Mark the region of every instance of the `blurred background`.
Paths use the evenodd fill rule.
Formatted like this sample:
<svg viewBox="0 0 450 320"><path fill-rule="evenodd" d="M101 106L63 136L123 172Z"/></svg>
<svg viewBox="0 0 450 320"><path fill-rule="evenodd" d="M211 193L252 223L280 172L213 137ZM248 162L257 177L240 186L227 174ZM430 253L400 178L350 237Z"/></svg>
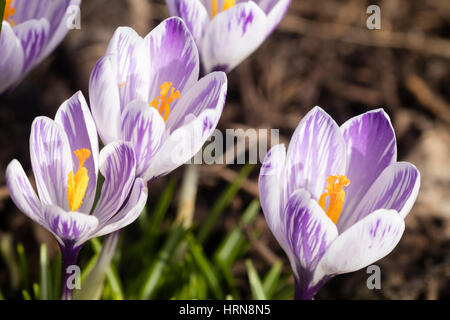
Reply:
<svg viewBox="0 0 450 320"><path fill-rule="evenodd" d="M398 142L398 159L412 162L422 173L421 189L416 203L406 220L406 230L400 243L391 254L378 262L382 276L382 290L368 290L366 269L333 278L317 295L317 299L450 299L450 0L393 0L375 1L353 0L293 0L288 13L274 34L250 57L229 75L228 99L218 128L271 128L280 129L281 142L287 143L299 121L315 105L321 106L341 124L349 118L374 108L383 107L392 119ZM257 181L259 166L201 165L196 178L183 167L151 184L148 207L139 220L123 232L118 251L106 281L103 298L236 298L248 299L258 297L285 299L293 297L293 278L288 260L269 230L256 200L258 196ZM0 295L9 298L35 298L42 294L43 276L57 274L58 245L49 233L20 213L9 197L4 175L7 164L15 157L32 179L28 143L31 123L36 116L45 115L53 118L60 104L79 89L88 97L89 75L97 59L102 56L115 29L119 26L131 26L144 36L168 15L164 1L138 0L84 0L81 7L81 29L70 31L63 43L14 90L0 98ZM366 29L366 9L371 3L381 7L381 31ZM81 252L80 264L89 268L101 242L92 242ZM178 234L171 225L178 219L184 219L188 230ZM182 183L188 186L188 197L195 201L195 207L186 207ZM40 250L40 243L45 243L47 250ZM57 296L56 279L53 294ZM259 284L264 288L258 293Z"/></svg>

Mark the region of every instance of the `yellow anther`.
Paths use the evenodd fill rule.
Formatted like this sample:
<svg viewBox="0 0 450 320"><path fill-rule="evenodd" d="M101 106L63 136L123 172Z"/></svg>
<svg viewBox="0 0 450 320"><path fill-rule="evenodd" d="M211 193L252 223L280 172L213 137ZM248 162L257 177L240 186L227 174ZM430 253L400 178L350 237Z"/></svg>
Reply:
<svg viewBox="0 0 450 320"><path fill-rule="evenodd" d="M164 82L160 87L160 96L157 96L149 105L157 109L164 119L164 121L167 121L170 111L170 105L175 99L179 99L181 96L179 91L172 87L173 84L170 82ZM157 100L160 99L161 103ZM170 95L168 94L170 90Z"/></svg>
<svg viewBox="0 0 450 320"><path fill-rule="evenodd" d="M324 189L327 190L321 196L319 200L319 204L326 213L329 218L336 224L342 211L343 205L345 198L345 194L344 187L350 185L350 180L344 175L339 175L335 176L329 176L327 179L328 186ZM329 208L325 209L327 196L329 196L329 202L328 207Z"/></svg>
<svg viewBox="0 0 450 320"><path fill-rule="evenodd" d="M12 5L13 0L6 0L4 12L3 16L3 20L8 20L11 26L14 26L14 20L10 19L9 18L14 15L16 10Z"/></svg>
<svg viewBox="0 0 450 320"><path fill-rule="evenodd" d="M121 88L125 86L126 84L126 82L122 82L119 86L119 88Z"/></svg>
<svg viewBox="0 0 450 320"><path fill-rule="evenodd" d="M228 9L229 9L235 5L235 0L224 0L223 5L223 6L220 12L222 12ZM212 15L213 19L219 12L218 11L218 0L212 0Z"/></svg>
<svg viewBox="0 0 450 320"><path fill-rule="evenodd" d="M74 176L73 171L70 172L68 176L67 190L69 206L71 211L77 211L82 204L82 201L85 195L89 180L88 172L84 165L85 161L89 158L90 154L90 149L81 149L74 151L79 163L78 170Z"/></svg>

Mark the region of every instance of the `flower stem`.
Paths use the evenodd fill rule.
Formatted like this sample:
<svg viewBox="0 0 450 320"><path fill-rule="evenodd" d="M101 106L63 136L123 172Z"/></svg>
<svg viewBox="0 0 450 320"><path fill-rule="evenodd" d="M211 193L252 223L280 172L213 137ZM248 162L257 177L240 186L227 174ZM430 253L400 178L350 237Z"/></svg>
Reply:
<svg viewBox="0 0 450 320"><path fill-rule="evenodd" d="M75 247L73 243L66 243L60 246L61 251L62 255L62 283L61 281L62 288L61 293L62 291L61 300L72 300L72 293L74 285L70 280L75 276L81 277L80 273L74 275L72 270L67 269L72 266L76 266L78 255L81 247ZM74 279L75 283L79 283L81 279Z"/></svg>

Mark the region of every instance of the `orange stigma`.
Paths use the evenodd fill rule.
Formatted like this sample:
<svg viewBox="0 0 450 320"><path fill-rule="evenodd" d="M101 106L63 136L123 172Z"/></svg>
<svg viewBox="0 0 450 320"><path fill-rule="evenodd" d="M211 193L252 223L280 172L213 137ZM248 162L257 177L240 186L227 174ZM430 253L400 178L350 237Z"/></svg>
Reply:
<svg viewBox="0 0 450 320"><path fill-rule="evenodd" d="M160 96L157 96L149 105L157 109L164 119L164 121L167 121L170 111L170 105L175 99L179 99L181 96L179 90L174 91L176 90L171 86L174 85L170 82L164 82L160 87ZM161 103L157 100L157 99L161 99ZM170 95L168 94L170 90Z"/></svg>
<svg viewBox="0 0 450 320"><path fill-rule="evenodd" d="M73 171L70 172L68 176L67 190L67 194L69 205L71 211L77 211L82 204L82 201L85 195L89 180L88 172L84 165L85 162L89 157L91 153L89 149L80 149L73 152L77 156L79 164L78 170L74 176Z"/></svg>
<svg viewBox="0 0 450 320"><path fill-rule="evenodd" d="M16 10L12 5L13 0L6 0L3 17L3 20L6 20L11 24L9 25L14 26L14 20L10 19L9 18L14 15Z"/></svg>
<svg viewBox="0 0 450 320"><path fill-rule="evenodd" d="M329 218L336 224L342 211L343 205L345 198L345 194L344 187L350 185L350 180L344 175L340 175L334 176L330 175L327 179L328 186L324 189L327 191L322 194L319 200L319 204L326 213ZM326 199L329 195L329 204L327 209L325 209L326 205Z"/></svg>
<svg viewBox="0 0 450 320"><path fill-rule="evenodd" d="M222 10L219 12L222 12L234 6L235 4L235 0L224 0ZM219 13L218 10L218 0L212 0L212 18L213 18Z"/></svg>

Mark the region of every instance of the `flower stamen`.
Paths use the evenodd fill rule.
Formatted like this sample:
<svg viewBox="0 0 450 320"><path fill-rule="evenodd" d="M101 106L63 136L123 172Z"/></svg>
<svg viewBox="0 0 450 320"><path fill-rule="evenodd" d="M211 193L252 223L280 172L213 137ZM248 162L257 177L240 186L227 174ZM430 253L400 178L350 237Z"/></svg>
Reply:
<svg viewBox="0 0 450 320"><path fill-rule="evenodd" d="M12 5L13 0L6 0L3 17L3 20L8 20L11 26L14 26L14 20L10 19L10 17L14 15L16 10Z"/></svg>
<svg viewBox="0 0 450 320"><path fill-rule="evenodd" d="M319 204L326 213L329 218L336 224L342 211L343 205L345 198L345 194L344 187L350 185L350 180L344 175L340 175L334 176L330 175L327 179L328 186L324 189L327 191L322 194L319 200ZM325 209L326 205L326 199L329 195L329 204L327 209Z"/></svg>
<svg viewBox="0 0 450 320"><path fill-rule="evenodd" d="M73 152L77 156L79 164L78 170L74 176L73 171L70 172L68 176L67 190L67 194L69 205L71 211L77 211L82 204L82 201L85 195L89 180L88 172L84 165L85 162L89 157L91 153L89 149L80 149Z"/></svg>
<svg viewBox="0 0 450 320"><path fill-rule="evenodd" d="M162 115L165 121L167 121L170 111L170 105L175 99L179 99L181 96L179 90L174 91L176 90L171 86L174 85L170 82L164 82L160 87L160 96L157 96L149 105L153 107L159 111L160 115ZM161 99L161 103L157 100L157 99ZM170 90L170 95L169 93Z"/></svg>
<svg viewBox="0 0 450 320"><path fill-rule="evenodd" d="M229 9L235 5L235 0L224 0L223 6L221 11L219 12L222 12ZM212 18L213 18L219 13L218 10L218 4L217 0L212 0Z"/></svg>

